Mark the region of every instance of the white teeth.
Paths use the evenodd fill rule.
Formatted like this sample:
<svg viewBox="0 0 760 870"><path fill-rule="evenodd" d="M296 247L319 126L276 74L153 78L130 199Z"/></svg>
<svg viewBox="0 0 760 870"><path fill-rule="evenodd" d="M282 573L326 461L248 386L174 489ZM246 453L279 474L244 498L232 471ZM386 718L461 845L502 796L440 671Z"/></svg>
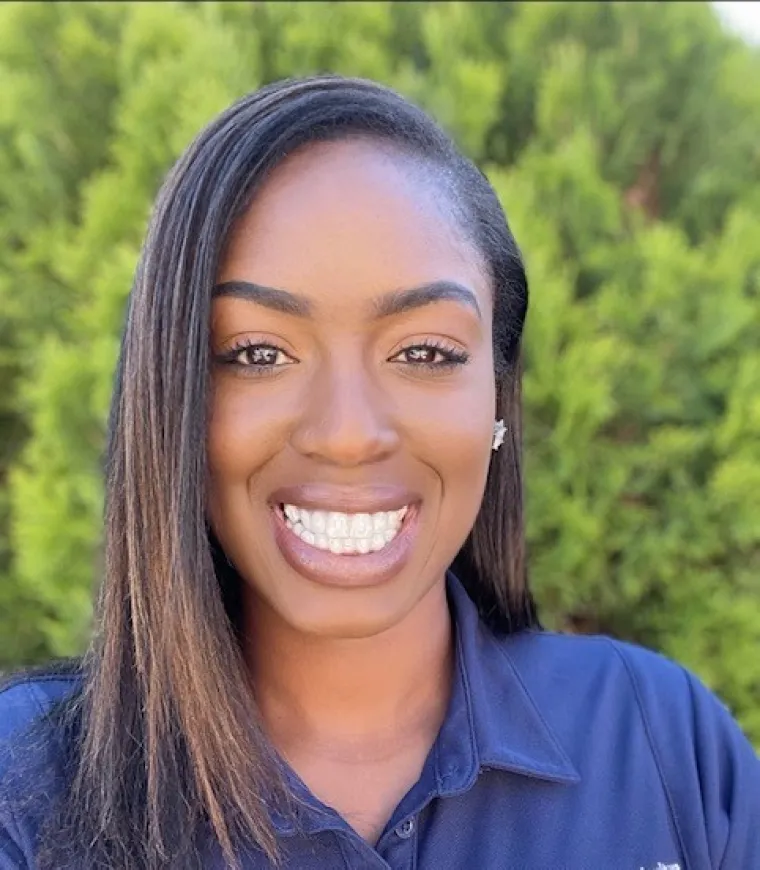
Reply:
<svg viewBox="0 0 760 870"><path fill-rule="evenodd" d="M329 537L338 538L345 538L350 534L347 515L342 513L330 512L327 517L327 533Z"/></svg>
<svg viewBox="0 0 760 870"><path fill-rule="evenodd" d="M372 530L373 523L372 518L369 514L364 513L354 515L350 524L350 535L354 538L363 538L369 536Z"/></svg>
<svg viewBox="0 0 760 870"><path fill-rule="evenodd" d="M388 528L397 529L400 527L407 510L406 506L398 511L392 511L388 512L387 517Z"/></svg>
<svg viewBox="0 0 760 870"><path fill-rule="evenodd" d="M308 545L337 554L365 554L378 551L391 542L398 533L408 509L404 507L396 511L350 514L334 511L312 511L289 504L284 504L285 524Z"/></svg>

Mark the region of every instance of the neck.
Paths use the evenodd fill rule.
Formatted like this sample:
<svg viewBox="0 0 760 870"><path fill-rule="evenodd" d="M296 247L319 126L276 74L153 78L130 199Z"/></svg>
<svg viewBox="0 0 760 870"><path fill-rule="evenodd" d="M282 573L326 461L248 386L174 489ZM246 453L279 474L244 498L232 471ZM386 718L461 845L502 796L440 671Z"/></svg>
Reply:
<svg viewBox="0 0 760 870"><path fill-rule="evenodd" d="M375 636L355 639L317 637L298 632L259 604L247 620L249 630L246 658L264 724L275 746L286 755L304 745L336 747L336 751L377 757L398 750L399 741L432 743L444 718L449 698L453 663L453 648L451 624L443 578L399 623Z"/></svg>

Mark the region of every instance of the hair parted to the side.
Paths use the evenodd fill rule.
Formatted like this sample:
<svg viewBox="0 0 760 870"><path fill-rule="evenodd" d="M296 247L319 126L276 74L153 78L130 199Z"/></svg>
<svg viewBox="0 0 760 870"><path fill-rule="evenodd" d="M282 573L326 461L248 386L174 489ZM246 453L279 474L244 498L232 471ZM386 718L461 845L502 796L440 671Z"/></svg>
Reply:
<svg viewBox="0 0 760 870"><path fill-rule="evenodd" d="M526 580L521 477L520 342L527 305L527 284L521 258L497 198L483 174L457 150L447 135L421 110L391 90L370 81L328 75L273 83L239 100L201 131L169 173L157 197L129 301L110 413L105 468L106 485L104 574L96 607L94 639L82 662L83 690L62 712L73 742L66 757L66 794L45 829L39 866L63 868L75 853L74 867L144 870L201 867L200 832L216 837L231 867L240 848L253 845L277 861L277 844L270 809L287 811L288 796L260 723L241 654L238 618L239 586L206 522L206 433L210 386L208 354L211 291L229 232L269 172L288 155L311 142L361 136L384 142L441 174L441 186L464 230L481 254L493 281L497 409L509 429L502 449L492 455L482 508L454 567L484 617L498 631L515 631L538 623Z"/></svg>

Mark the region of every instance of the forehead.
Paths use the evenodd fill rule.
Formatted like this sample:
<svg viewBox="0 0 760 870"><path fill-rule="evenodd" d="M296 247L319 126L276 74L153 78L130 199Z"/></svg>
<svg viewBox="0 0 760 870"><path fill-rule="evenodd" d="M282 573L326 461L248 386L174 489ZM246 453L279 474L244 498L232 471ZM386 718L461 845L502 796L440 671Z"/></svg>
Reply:
<svg viewBox="0 0 760 870"><path fill-rule="evenodd" d="M491 311L490 286L481 257L454 216L446 186L437 178L435 169L421 166L419 162L376 143L360 140L312 144L288 158L271 173L232 232L217 280L243 279L347 305L357 298L443 279L467 284L477 294L483 311Z"/></svg>

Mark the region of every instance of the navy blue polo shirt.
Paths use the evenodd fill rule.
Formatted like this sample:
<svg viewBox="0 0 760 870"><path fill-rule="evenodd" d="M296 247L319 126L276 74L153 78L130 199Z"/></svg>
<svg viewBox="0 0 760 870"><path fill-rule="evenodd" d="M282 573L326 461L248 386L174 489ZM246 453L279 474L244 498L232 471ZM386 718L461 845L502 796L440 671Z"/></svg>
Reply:
<svg viewBox="0 0 760 870"><path fill-rule="evenodd" d="M497 637L483 624L461 583L449 576L449 599L455 624L456 660L454 684L448 713L418 781L403 798L374 847L363 841L335 811L323 805L292 772L291 785L304 801L297 819L273 816L287 870L445 870L450 867L477 870L735 870L760 870L760 760L723 705L690 672L651 651L602 637L582 637L530 630L511 637ZM50 677L16 682L0 694L0 740L8 747L11 734L75 686L75 679ZM36 867L33 856L38 818L6 814L0 821L0 870ZM209 841L203 866L222 869L223 865L218 847ZM271 866L261 853L242 855L243 867L254 870Z"/></svg>

